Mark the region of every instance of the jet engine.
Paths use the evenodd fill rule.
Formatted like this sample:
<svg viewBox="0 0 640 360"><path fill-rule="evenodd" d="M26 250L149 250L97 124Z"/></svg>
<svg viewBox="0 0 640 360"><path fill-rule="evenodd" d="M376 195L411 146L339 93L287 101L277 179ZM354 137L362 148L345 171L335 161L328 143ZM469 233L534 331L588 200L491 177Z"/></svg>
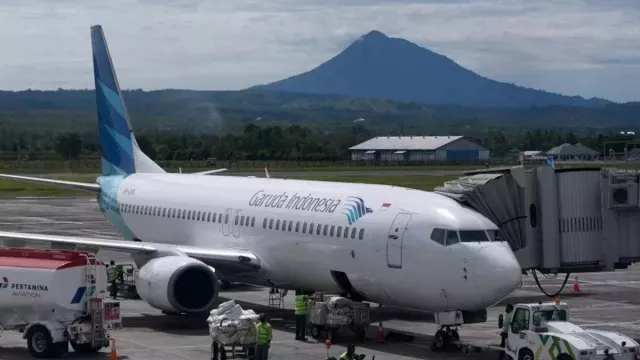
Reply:
<svg viewBox="0 0 640 360"><path fill-rule="evenodd" d="M218 279L213 268L198 260L184 256L167 256L152 259L140 268L136 280L137 291L141 298L147 302L153 307L167 312L182 313L197 313L209 311L218 297Z"/></svg>

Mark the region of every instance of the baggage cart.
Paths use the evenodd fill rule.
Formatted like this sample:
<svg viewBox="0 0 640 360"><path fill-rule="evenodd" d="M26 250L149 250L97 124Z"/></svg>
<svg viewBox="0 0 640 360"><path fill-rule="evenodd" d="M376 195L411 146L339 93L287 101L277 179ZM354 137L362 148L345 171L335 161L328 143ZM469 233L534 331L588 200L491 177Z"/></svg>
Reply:
<svg viewBox="0 0 640 360"><path fill-rule="evenodd" d="M366 303L357 302L342 298L341 299L346 305L340 308L332 308L329 303L330 299L337 297L321 294L315 294L309 299L307 320L308 324L308 331L313 338L319 338L326 337L333 342L336 342L340 329L348 329L355 333L357 341L361 341L365 340L366 328L369 324L370 318L370 305Z"/></svg>

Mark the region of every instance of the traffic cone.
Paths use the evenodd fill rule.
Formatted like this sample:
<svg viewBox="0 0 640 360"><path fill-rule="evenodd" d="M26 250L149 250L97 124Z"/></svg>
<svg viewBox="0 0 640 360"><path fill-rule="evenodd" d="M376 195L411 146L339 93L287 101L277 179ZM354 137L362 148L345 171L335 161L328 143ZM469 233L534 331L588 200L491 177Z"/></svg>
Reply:
<svg viewBox="0 0 640 360"><path fill-rule="evenodd" d="M580 286L578 281L578 277L576 276L574 281L573 290L575 292L580 292Z"/></svg>
<svg viewBox="0 0 640 360"><path fill-rule="evenodd" d="M382 323L380 320L378 330L377 329L376 341L378 343L384 343L384 335Z"/></svg>
<svg viewBox="0 0 640 360"><path fill-rule="evenodd" d="M111 347L110 360L117 360L116 343L115 339L113 337L111 340Z"/></svg>

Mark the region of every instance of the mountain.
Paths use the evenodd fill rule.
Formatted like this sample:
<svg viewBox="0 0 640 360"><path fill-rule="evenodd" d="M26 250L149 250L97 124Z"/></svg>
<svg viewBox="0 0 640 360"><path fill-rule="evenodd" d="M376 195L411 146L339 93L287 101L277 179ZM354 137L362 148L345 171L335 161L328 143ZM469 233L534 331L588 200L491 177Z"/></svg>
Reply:
<svg viewBox="0 0 640 360"><path fill-rule="evenodd" d="M380 32L374 30L357 40L336 56L310 71L268 84L253 87L276 91L300 93L336 95L364 98L379 98L400 101L413 101L428 104L457 105L481 107L526 107L555 105L585 107L597 107L612 103L606 100L594 98L588 100L578 96L568 96L517 86L512 84L495 81L477 74L459 65L447 57L436 53L403 39L391 38Z"/></svg>

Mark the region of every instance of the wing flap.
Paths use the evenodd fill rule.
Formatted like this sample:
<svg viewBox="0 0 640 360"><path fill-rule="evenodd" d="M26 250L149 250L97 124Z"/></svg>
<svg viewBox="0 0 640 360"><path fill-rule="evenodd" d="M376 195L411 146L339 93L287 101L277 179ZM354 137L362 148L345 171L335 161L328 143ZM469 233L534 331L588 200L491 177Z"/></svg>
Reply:
<svg viewBox="0 0 640 360"><path fill-rule="evenodd" d="M29 182L40 184L53 186L61 188L65 188L75 190L79 190L95 192L99 192L100 188L99 184L91 183L85 183L70 181L43 178L24 176L20 175L0 174L0 178L9 180L13 180Z"/></svg>
<svg viewBox="0 0 640 360"><path fill-rule="evenodd" d="M81 247L130 253L135 253L151 255L155 253L173 253L177 252L202 261L212 266L220 265L227 268L232 267L255 271L261 268L259 259L252 253L243 249L212 249L189 246L172 245L148 242L137 242L112 239L105 239L82 237L64 236L30 233L24 233L0 231L0 240L16 240Z"/></svg>

